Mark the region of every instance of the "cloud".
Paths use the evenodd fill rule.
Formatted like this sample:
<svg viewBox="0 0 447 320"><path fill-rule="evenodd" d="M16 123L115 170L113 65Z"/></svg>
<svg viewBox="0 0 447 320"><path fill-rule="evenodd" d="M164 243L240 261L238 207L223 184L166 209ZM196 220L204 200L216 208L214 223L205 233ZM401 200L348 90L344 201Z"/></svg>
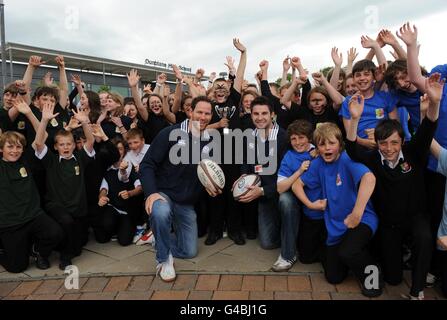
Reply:
<svg viewBox="0 0 447 320"><path fill-rule="evenodd" d="M208 73L214 71L225 71L224 62L227 55L238 58L238 52L232 47L232 37L238 37L247 46L249 55L247 77L251 82L260 60L267 59L271 62L271 79L280 77L282 60L287 54L300 56L308 69L313 71L332 64L330 57L330 48L338 45L344 54L350 46L355 46L360 49L359 38L363 34L374 36L381 27L395 28L408 20L417 22L421 28L421 40L424 44L421 54L421 60L430 63L435 61L442 62L441 52L445 50L441 41L433 39L432 33L443 23L442 12L447 10L447 4L444 0L408 1L375 1L373 5L368 1L333 1L319 0L295 1L291 0L274 3L270 1L242 1L230 0L214 2L200 0L187 2L181 1L159 2L130 0L125 3L117 0L105 1L79 0L75 2L64 2L52 0L28 1L16 1L6 0L7 41L16 42L36 46L143 64L146 58L198 68L203 67ZM366 23L377 19L377 30ZM79 28L73 28L73 23L79 20Z"/></svg>

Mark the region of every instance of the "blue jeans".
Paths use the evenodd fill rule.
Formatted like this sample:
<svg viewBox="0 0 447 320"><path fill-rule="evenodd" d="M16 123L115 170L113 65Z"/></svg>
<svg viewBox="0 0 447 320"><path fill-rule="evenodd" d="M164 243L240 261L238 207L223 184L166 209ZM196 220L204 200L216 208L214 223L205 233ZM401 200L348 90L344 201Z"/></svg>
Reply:
<svg viewBox="0 0 447 320"><path fill-rule="evenodd" d="M293 259L296 255L296 247L300 215L300 206L297 198L290 192L286 192L278 198L268 200L264 199L260 200L258 210L259 216L258 220L259 226L259 235L261 246L264 249L269 250L281 247L281 255L284 259L289 260Z"/></svg>
<svg viewBox="0 0 447 320"><path fill-rule="evenodd" d="M160 193L167 201L158 200L154 203L150 220L151 228L155 237L156 259L158 263L162 263L168 260L169 252L174 257L184 259L189 259L194 258L197 254L198 248L198 234L196 218L196 213L193 205L183 205L174 203L167 195ZM171 226L174 226L174 237L171 236Z"/></svg>

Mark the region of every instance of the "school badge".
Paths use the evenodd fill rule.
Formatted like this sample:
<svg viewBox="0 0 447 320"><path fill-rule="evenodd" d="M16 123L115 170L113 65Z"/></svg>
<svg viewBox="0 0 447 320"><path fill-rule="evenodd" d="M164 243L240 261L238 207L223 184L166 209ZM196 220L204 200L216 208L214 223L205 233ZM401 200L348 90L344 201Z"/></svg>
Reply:
<svg viewBox="0 0 447 320"><path fill-rule="evenodd" d="M338 187L342 186L343 182L342 184L342 180L340 174L337 174L336 182L336 186Z"/></svg>
<svg viewBox="0 0 447 320"><path fill-rule="evenodd" d="M24 130L25 128L25 123L24 121L20 121L19 123L18 121L17 128L19 130Z"/></svg>
<svg viewBox="0 0 447 320"><path fill-rule="evenodd" d="M411 172L412 170L412 169L411 165L406 162L400 165L402 172L403 173L405 174Z"/></svg>
<svg viewBox="0 0 447 320"><path fill-rule="evenodd" d="M57 127L59 124L57 120L55 119L57 118L53 118L50 123L52 127Z"/></svg>
<svg viewBox="0 0 447 320"><path fill-rule="evenodd" d="M76 176L79 176L80 174L80 167L78 166L76 166L74 167Z"/></svg>
<svg viewBox="0 0 447 320"><path fill-rule="evenodd" d="M385 117L385 112L383 108L380 108L375 110L376 112L376 119L384 119Z"/></svg>
<svg viewBox="0 0 447 320"><path fill-rule="evenodd" d="M19 172L22 178L24 178L28 177L28 174L26 168L24 168L24 167L20 169Z"/></svg>

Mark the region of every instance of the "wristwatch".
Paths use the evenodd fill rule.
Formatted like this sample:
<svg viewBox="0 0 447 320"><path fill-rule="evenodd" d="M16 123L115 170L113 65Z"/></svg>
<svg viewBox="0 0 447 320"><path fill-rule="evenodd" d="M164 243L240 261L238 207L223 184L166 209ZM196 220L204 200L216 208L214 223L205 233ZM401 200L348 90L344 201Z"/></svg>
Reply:
<svg viewBox="0 0 447 320"><path fill-rule="evenodd" d="M261 193L262 191L262 196L266 195L265 194L264 189L263 187L260 187Z"/></svg>

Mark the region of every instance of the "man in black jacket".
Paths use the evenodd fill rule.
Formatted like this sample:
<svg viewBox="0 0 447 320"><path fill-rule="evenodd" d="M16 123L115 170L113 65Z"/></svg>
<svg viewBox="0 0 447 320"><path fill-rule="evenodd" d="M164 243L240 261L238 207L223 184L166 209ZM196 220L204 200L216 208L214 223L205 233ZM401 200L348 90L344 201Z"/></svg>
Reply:
<svg viewBox="0 0 447 320"><path fill-rule="evenodd" d="M193 110L191 120L186 120L180 124L163 129L155 139L140 166L140 176L146 200L146 210L150 217L150 224L155 237L156 258L158 263L157 271L164 282L173 282L176 278L173 257L184 259L189 259L197 256L197 249L198 233L194 205L204 190L197 176L197 164L194 160L197 156L204 155L209 148L205 148L209 143L209 135L205 129L211 120L212 114L212 103L205 97L198 97L191 102ZM179 152L188 156L186 161L179 161L177 157ZM171 228L173 224L176 237L174 242L171 238ZM217 196L215 192L207 190L212 197ZM196 150L202 154L192 154Z"/></svg>
<svg viewBox="0 0 447 320"><path fill-rule="evenodd" d="M277 124L273 122L273 107L268 99L264 97L258 97L252 103L251 107L252 119L257 129L252 133L255 137L255 143L248 143L246 147L247 159L250 159L249 153L255 153L255 163L245 163L242 167L242 174L258 174L261 179L261 187L251 187L249 192L238 200L243 203L250 203L255 200L259 199L258 212L258 221L259 237L262 248L267 249L274 249L280 247L280 232L281 228L280 215L278 209L279 196L277 190L277 173L283 157L287 150L288 144L288 138L286 132Z"/></svg>

